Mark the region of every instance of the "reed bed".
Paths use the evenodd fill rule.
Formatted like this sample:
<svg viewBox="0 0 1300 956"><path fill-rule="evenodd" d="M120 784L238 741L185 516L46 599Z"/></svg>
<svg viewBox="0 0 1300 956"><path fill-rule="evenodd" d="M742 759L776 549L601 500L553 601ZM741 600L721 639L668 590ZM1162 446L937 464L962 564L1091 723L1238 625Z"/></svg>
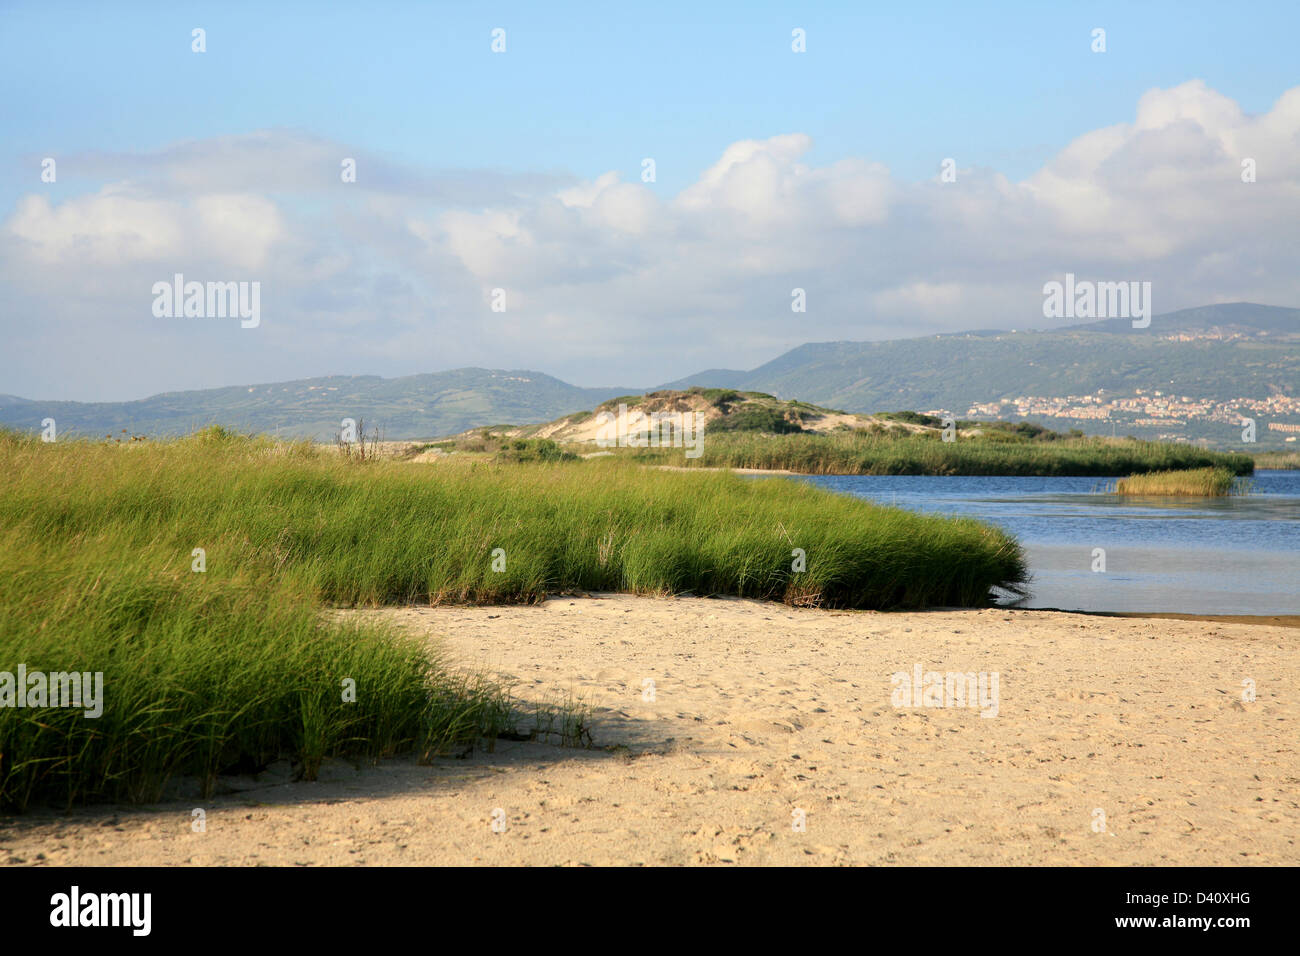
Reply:
<svg viewBox="0 0 1300 956"><path fill-rule="evenodd" d="M1269 451L1256 453L1253 456L1257 469L1300 470L1300 451Z"/></svg>
<svg viewBox="0 0 1300 956"><path fill-rule="evenodd" d="M1019 546L1004 533L974 521L922 516L828 493L796 482L751 482L726 473L667 473L620 460L446 467L378 460L354 461L309 447L208 433L167 444L43 443L5 434L0 442L0 671L103 672L103 716L87 719L79 709L0 707L0 805L17 810L35 801L154 800L173 776L197 774L209 787L219 773L257 769L288 753L308 779L326 756L432 755L451 746L518 730L522 717L501 688L453 673L418 644L382 627L341 623L321 609L406 603L533 602L563 590L725 594L835 607L902 608L987 604L993 587L1018 592L1027 574ZM568 711L546 715L547 726L582 730ZM355 683L355 701L343 699L348 680ZM202 548L205 571L192 570Z"/></svg>
<svg viewBox="0 0 1300 956"><path fill-rule="evenodd" d="M1133 475L1115 482L1114 493L1124 495L1187 496L1214 497L1245 493L1248 489L1232 472L1224 468L1202 468Z"/></svg>
<svg viewBox="0 0 1300 956"><path fill-rule="evenodd" d="M169 562L165 549L119 550L102 534L76 535L57 543L35 544L14 528L0 537L0 631L4 636L0 671L102 673L101 715L87 719L84 708L0 708L0 807L20 810L32 803L148 802L160 799L170 778L196 776L208 794L221 773L256 772L281 757L289 757L309 781L326 757L376 758L405 751L429 757L450 747L516 730L517 716L504 690L443 667L423 646L377 627L321 622L318 611L293 591L267 580L206 578ZM345 702L346 681L354 682L355 702Z"/></svg>
<svg viewBox="0 0 1300 956"><path fill-rule="evenodd" d="M807 474L879 475L910 475L1109 476L1204 467L1223 467L1237 475L1250 475L1255 464L1249 455L1214 452L1187 445L1142 441L1119 441L1091 438L1036 442L975 437L943 442L935 435L885 436L860 433L783 435L718 433L705 430L701 457L686 460L680 448L646 449L632 453L643 460L690 466L786 470Z"/></svg>

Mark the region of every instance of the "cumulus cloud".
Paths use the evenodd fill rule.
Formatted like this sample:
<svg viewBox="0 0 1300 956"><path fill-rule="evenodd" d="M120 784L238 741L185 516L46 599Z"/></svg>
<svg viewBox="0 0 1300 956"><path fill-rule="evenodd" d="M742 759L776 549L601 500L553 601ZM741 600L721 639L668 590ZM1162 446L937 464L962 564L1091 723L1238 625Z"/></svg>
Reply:
<svg viewBox="0 0 1300 956"><path fill-rule="evenodd" d="M270 131L178 145L144 156L89 154L73 159L80 176L101 176L99 189L57 201L39 193L23 197L0 227L0 275L17 305L46 319L18 331L37 346L43 329L65 336L41 392L74 396L80 386L111 394L336 372L398 374L464 365L542 369L583 384L651 385L707 366L751 367L802 341L878 338L995 326L1043 327L1041 286L1068 271L1090 279L1152 281L1156 312L1237 298L1289 305L1299 300L1300 88L1287 91L1264 115L1246 115L1235 102L1198 81L1148 92L1137 102L1133 121L1084 133L1023 182L1013 182L992 169L959 168L956 182L903 180L867 157L810 165L811 138L799 132L733 143L675 197L611 171L589 180L537 174L413 169L295 131ZM263 326L251 331L150 325L143 288L175 271L202 278L262 280ZM147 351L169 374L123 378L111 369L86 375L84 354L111 354L115 348ZM337 173L341 156L358 157L358 182L343 185ZM808 312L791 313L792 289L805 289ZM493 287L507 292L506 313L489 308ZM1254 160L1257 182L1242 183L1242 161Z"/></svg>

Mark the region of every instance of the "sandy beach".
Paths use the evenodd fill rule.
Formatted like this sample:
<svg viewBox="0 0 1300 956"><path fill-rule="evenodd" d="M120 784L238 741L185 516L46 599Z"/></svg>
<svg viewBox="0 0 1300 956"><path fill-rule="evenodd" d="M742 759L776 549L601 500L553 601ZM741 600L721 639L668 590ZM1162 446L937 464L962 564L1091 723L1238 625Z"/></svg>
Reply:
<svg viewBox="0 0 1300 956"><path fill-rule="evenodd" d="M388 617L428 639L457 665L505 677L524 700L574 693L591 706L592 749L500 740L493 752L443 758L428 767L403 758L361 768L332 760L317 783L293 783L280 767L208 801L179 799L160 805L35 812L0 822L0 860L12 865L818 864L1221 865L1300 864L1300 705L1293 694L1300 660L1298 631L1277 625L991 609L892 614L801 609L746 600L595 595L553 598L536 607L406 608L351 613ZM895 706L895 673L912 674L919 670L997 675L996 717L987 706ZM195 807L206 813L204 833L191 828ZM1243 700L1244 681L1253 681L1255 700Z"/></svg>

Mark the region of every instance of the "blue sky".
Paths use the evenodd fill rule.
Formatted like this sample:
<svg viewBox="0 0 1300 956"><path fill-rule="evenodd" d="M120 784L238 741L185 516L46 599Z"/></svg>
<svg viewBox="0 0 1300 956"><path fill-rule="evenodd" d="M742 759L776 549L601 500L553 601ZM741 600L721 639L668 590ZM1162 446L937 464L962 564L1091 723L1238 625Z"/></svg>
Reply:
<svg viewBox="0 0 1300 956"><path fill-rule="evenodd" d="M698 294L679 316L684 328L718 328L718 341L655 353L644 366L616 356L647 347L644 334L631 334L603 351L571 346L589 341L594 319L576 320L573 301L542 289L591 279L559 275L554 263L583 263L606 247L589 221L588 247L541 255L572 233L552 233L538 183L591 183L612 172L665 204L644 215L673 224L626 250L619 267L652 271L652 242L678 242L701 226L667 214L701 206L682 200L733 144L803 137L773 162L782 170L839 170L837 196L872 169L886 170L893 233L880 234L874 213L852 219L865 256L920 240L906 186L933 180L946 156L990 192L1034 180L1078 138L1134 120L1144 95L1196 83L1200 105L1185 107L1203 127L1224 100L1247 118L1267 113L1299 81L1295 49L1300 4L1177 3L885 4L801 4L137 3L44 3L0 6L0 220L18 245L0 246L8 311L47 307L21 256L45 241L56 219L69 256L86 247L66 230L102 228L122 207L76 205L126 184L135 198L150 196L164 174L202 194L205 183L173 153L223 143L248 162L251 136L280 136L306 151L366 157L362 185L373 190L382 167L390 200L417 179L442 196L473 183L460 202L483 221L438 218L451 206L426 191L407 200L427 224L406 227L448 262L392 261L369 224L339 221L362 214L330 197L246 178L219 191L267 199L275 249L320 238L319 248L295 251L299 262L345 255L361 273L292 298L303 308L347 284L408 290L410 308L441 324L466 310L473 283L510 284L481 272L504 259L482 252L483 229L539 253L530 262L508 261L538 324L552 331L553 354L530 343L514 355L492 334L482 344L414 352L380 316L373 319L371 352L328 347L274 350L276 359L214 349L206 364L187 358L180 372L119 383L70 359L46 375L0 365L0 391L122 396L137 389L241 383L247 373L276 377L344 372L400 373L460 365L534 364L583 384L653 384L709 365L752 366L801 341L841 337L863 339L994 324L1012 302L1058 262L1030 266L1004 294L957 288L963 273L987 272L987 264L938 262L929 276L902 262L908 284L891 290L887 275L825 296L836 306L777 329L736 325L754 304L722 283L711 289L668 268L650 285L679 280ZM1161 296L1171 308L1234 295L1295 305L1269 265L1255 286L1210 281ZM629 289L591 289L619 328L656 318L625 307ZM1175 262L1152 236L1143 246L1171 276L1215 258L1204 247ZM1223 152L1233 135L1206 128L1208 146L1170 136L1160 149ZM804 266L756 257L777 288ZM131 311L88 278L81 300ZM43 156L60 158L58 182L41 185L34 174ZM639 184L641 158L655 158L657 182ZM505 28L507 53L492 54L490 31ZM193 27L206 30L207 53L190 52ZM795 26L807 31L807 54L789 49ZM875 307L850 318L854 297L875 296ZM1106 53L1089 49L1094 27L1106 29ZM269 283L278 275L269 258L251 267ZM1280 156L1295 141L1269 132ZM533 197L515 208L506 200L521 188ZM753 224L731 234L756 242ZM173 265L155 257L150 276ZM50 208L21 205L36 194ZM1017 218L1006 209L988 227ZM946 302L952 323L933 313ZM1096 261L1080 244L1080 265Z"/></svg>
<svg viewBox="0 0 1300 956"><path fill-rule="evenodd" d="M635 174L644 155L658 159L658 189L674 192L689 184L728 143L800 129L816 143L808 159L819 164L855 155L885 162L898 176L919 180L933 175L942 156L1023 178L1079 133L1129 119L1142 92L1198 77L1251 112L1261 112L1297 80L1300 4L1144 3L1087 3L923 4L853 3L638 4L302 3L35 3L5 4L0 42L5 107L0 122L8 169L32 156L91 149L148 151L181 140L276 127L302 128L341 142L360 142L403 162L446 167L559 170L593 178L611 168ZM808 31L808 55L790 56L790 30L796 25ZM189 30L206 28L209 52L200 58L189 51ZM490 29L507 29L507 56L490 54ZM1107 28L1107 54L1090 52L1090 30ZM12 177L4 198L10 204L20 192Z"/></svg>

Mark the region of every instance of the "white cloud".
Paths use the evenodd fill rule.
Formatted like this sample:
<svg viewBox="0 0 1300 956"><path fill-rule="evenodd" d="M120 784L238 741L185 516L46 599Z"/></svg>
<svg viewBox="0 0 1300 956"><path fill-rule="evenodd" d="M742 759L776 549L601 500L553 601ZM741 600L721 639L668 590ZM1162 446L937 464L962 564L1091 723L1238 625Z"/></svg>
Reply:
<svg viewBox="0 0 1300 956"><path fill-rule="evenodd" d="M183 233L177 203L120 195L110 186L95 195L78 197L55 206L43 195L29 195L20 200L14 214L5 224L5 230L19 245L15 249L15 258L28 260L32 266L57 268L74 264L93 267L113 267L129 261L161 257L179 245Z"/></svg>
<svg viewBox="0 0 1300 956"><path fill-rule="evenodd" d="M203 194L188 202L150 198L112 184L94 194L76 197L56 206L41 194L24 197L4 229L15 243L17 258L28 257L39 266L65 269L116 268L137 262L167 263L198 257L250 270L264 266L271 245L284 236L284 225L276 205L265 197L248 194Z"/></svg>
<svg viewBox="0 0 1300 956"><path fill-rule="evenodd" d="M88 155L77 162L106 178L99 191L54 202L40 193L24 197L0 228L0 276L26 307L41 310L61 329L84 327L84 346L129 335L163 367L189 369L206 383L249 381L252 360L263 378L327 372L401 373L463 365L537 368L586 384L650 385L707 366L750 367L799 342L1041 324L1041 283L1068 271L1089 278L1151 280L1157 311L1237 298L1291 305L1299 301L1300 88L1288 91L1263 115L1247 115L1230 99L1196 81L1142 95L1132 120L1082 134L1022 183L985 168L960 169L956 183L903 181L867 157L810 165L811 139L802 132L734 143L676 197L610 172L582 182L541 175L412 170L302 133L274 131L182 144L143 157ZM247 339L233 338L196 352L180 329L159 336L142 317L141 283L200 268L230 279L252 270L263 280L263 344L251 359ZM65 340L44 392L69 392L85 380ZM338 160L358 155L358 183L338 183ZM491 313L487 297L494 286L508 289L508 313ZM793 287L807 290L808 313L789 311ZM1244 158L1256 160L1258 182L1240 182ZM132 376L134 391L161 387ZM6 381L31 373L4 366Z"/></svg>

